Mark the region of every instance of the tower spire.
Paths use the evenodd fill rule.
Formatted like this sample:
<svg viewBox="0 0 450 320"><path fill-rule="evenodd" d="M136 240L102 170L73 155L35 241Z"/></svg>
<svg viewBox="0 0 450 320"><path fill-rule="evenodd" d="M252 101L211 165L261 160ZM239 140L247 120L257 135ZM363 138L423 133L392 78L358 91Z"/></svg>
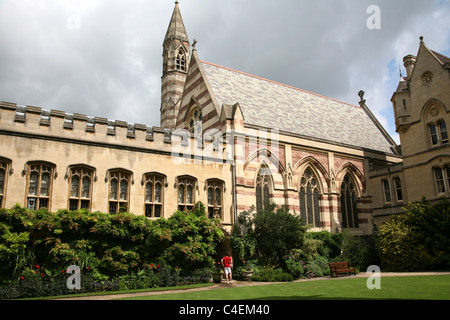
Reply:
<svg viewBox="0 0 450 320"><path fill-rule="evenodd" d="M182 17L179 6L179 2L175 0L175 6L173 12L163 43L163 71L161 87L161 127L169 129L175 129L179 110L184 90L184 86L189 68L190 52L190 43Z"/></svg>
<svg viewBox="0 0 450 320"><path fill-rule="evenodd" d="M181 13L179 7L179 2L175 0L175 7L166 33L165 40L171 40L176 39L189 42L189 40L184 24Z"/></svg>

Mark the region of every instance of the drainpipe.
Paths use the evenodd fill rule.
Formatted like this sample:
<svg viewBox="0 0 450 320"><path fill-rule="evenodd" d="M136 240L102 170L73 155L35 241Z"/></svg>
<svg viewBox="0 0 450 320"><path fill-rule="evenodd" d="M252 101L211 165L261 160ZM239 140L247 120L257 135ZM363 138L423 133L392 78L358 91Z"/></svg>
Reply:
<svg viewBox="0 0 450 320"><path fill-rule="evenodd" d="M234 200L233 198L234 212L234 223L232 224L236 225L237 219L237 202L236 183L236 164L235 160L233 160L232 167L232 172L233 194Z"/></svg>

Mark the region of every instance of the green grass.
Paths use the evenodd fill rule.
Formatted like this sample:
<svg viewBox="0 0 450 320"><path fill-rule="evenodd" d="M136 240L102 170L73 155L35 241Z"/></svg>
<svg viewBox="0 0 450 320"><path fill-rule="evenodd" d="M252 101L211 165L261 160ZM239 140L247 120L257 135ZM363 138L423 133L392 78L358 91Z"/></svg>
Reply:
<svg viewBox="0 0 450 320"><path fill-rule="evenodd" d="M165 294L123 299L126 300L343 300L389 300L393 299L420 300L450 300L450 275L445 275L441 276L417 276L387 277L381 278L381 289L377 289L369 290L366 285L367 278L348 278L278 284L263 285L247 287L227 287L222 289L218 289L203 291L194 291L176 294Z"/></svg>
<svg viewBox="0 0 450 320"><path fill-rule="evenodd" d="M182 286L164 287L150 288L129 290L115 291L94 292L79 294L74 294L54 296L42 297L30 298L14 299L17 300L45 300L60 299L78 297L84 297L105 295L105 296L109 295L126 294L138 293L147 292L159 292L175 290L186 290L204 287L213 286L213 283L202 283L200 284L195 284Z"/></svg>

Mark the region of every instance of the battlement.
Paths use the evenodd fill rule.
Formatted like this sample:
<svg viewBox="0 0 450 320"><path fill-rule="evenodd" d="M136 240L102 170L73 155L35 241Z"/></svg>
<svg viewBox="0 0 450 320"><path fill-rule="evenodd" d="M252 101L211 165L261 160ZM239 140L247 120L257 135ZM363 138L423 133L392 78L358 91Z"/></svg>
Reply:
<svg viewBox="0 0 450 320"><path fill-rule="evenodd" d="M33 106L23 106L13 103L0 101L0 130L2 134L10 133L63 140L75 140L79 143L104 144L123 148L152 150L186 158L199 156L215 161L225 160L225 142L219 132L213 136L204 137L200 140L193 137L187 132L174 131L159 127L150 127L143 124L131 124L127 122L118 120L111 120L101 117L93 117L76 113L72 114L57 110L47 110Z"/></svg>

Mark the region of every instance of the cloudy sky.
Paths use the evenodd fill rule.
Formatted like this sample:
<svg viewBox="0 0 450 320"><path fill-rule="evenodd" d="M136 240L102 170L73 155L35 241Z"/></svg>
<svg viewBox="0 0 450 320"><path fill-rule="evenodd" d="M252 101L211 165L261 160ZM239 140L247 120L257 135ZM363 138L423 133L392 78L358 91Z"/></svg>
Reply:
<svg viewBox="0 0 450 320"><path fill-rule="evenodd" d="M405 76L402 58L409 53L416 55L421 35L429 48L450 57L450 0L313 0L180 0L180 7L189 37L198 41L196 48L201 59L357 105L359 90L364 90L368 106L393 137L398 141L389 100L399 81L399 65ZM160 85L162 69L162 43L174 6L173 0L0 0L0 101L60 110L155 126L160 124ZM370 5L377 5L380 9L379 29L369 29L366 21L372 22L373 12L366 13Z"/></svg>

